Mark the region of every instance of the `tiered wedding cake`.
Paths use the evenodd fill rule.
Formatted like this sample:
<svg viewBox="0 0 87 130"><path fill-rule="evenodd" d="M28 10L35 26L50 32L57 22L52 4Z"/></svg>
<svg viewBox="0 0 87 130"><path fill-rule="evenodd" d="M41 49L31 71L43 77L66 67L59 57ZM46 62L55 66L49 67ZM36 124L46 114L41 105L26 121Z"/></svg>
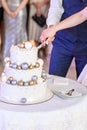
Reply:
<svg viewBox="0 0 87 130"><path fill-rule="evenodd" d="M39 102L39 100L43 100L46 96L47 90L47 78L46 74L43 70L43 60L38 58L38 51L37 47L32 44L34 42L28 42L28 41L11 47L10 53L10 57L5 58L5 66L3 74L2 72L1 83L1 91L0 89L1 96L5 98L6 100L14 102L26 103L26 102L30 103Z"/></svg>

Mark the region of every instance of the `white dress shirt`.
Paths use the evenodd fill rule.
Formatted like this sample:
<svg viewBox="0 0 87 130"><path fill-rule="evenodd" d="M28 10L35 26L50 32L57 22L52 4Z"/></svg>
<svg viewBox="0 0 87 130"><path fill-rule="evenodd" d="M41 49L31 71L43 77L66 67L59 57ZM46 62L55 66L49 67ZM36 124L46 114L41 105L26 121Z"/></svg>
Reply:
<svg viewBox="0 0 87 130"><path fill-rule="evenodd" d="M64 0L50 0L50 6L47 20L47 24L48 26L53 25L54 25L59 22L64 11L64 9L62 5L62 1Z"/></svg>

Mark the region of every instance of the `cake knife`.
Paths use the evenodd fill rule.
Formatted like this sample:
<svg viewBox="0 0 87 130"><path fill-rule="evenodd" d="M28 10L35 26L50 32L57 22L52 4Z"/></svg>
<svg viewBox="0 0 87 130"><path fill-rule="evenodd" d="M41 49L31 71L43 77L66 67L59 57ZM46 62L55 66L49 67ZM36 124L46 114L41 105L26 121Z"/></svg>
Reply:
<svg viewBox="0 0 87 130"><path fill-rule="evenodd" d="M36 48L38 49L42 48L44 46L49 44L50 43L46 42L41 44Z"/></svg>

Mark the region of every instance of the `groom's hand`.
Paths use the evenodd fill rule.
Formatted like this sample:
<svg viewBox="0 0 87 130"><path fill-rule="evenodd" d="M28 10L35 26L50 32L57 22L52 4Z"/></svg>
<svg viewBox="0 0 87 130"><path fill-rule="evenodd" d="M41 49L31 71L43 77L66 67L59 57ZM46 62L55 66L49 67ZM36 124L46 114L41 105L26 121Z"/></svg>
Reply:
<svg viewBox="0 0 87 130"><path fill-rule="evenodd" d="M42 32L40 37L40 41L43 42L48 41L46 42L50 43L54 40L56 32L54 29L54 26L50 26L52 27L48 27L47 29L43 30L43 32Z"/></svg>

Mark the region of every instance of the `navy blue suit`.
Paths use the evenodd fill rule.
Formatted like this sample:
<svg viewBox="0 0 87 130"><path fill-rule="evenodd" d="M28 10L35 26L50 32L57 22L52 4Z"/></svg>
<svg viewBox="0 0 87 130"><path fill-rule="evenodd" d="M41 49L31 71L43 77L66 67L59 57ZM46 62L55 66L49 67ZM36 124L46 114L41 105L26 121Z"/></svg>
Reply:
<svg viewBox="0 0 87 130"><path fill-rule="evenodd" d="M78 77L87 62L87 21L86 21L81 24L74 27L68 28L70 29L65 29L57 32L55 38L55 40L53 42L53 47L51 55L50 66L49 73L51 74L60 76L65 77L66 75L73 58L74 56L75 58L76 67L77 77ZM63 0L63 4L64 12L61 18L61 21L75 13L81 10L85 7L87 6L87 0Z"/></svg>

